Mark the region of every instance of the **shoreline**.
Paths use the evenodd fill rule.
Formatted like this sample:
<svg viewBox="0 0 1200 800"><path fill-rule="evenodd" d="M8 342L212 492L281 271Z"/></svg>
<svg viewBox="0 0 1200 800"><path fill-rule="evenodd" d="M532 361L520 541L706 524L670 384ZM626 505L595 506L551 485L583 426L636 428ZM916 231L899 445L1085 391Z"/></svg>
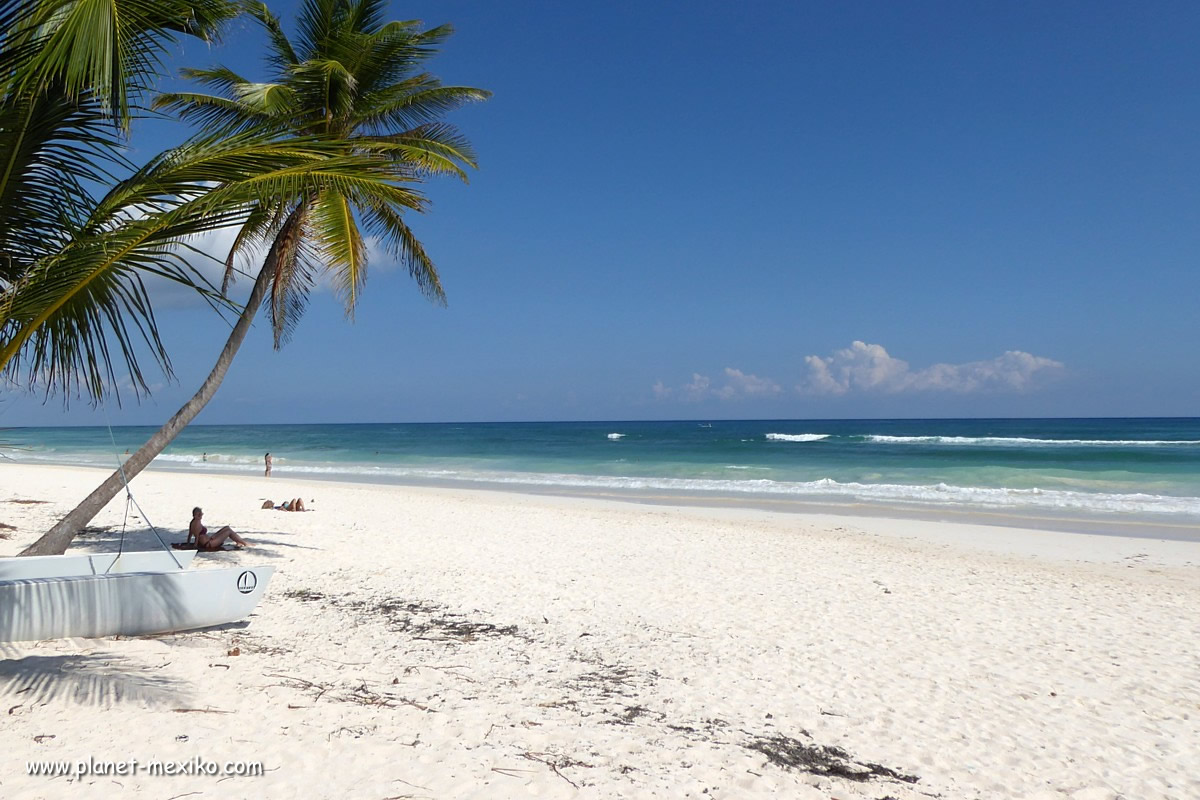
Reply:
<svg viewBox="0 0 1200 800"><path fill-rule="evenodd" d="M139 504L168 541L182 538L191 505L201 504L212 523L229 524L257 545L252 550L201 555L196 566L266 563L278 568L261 606L245 623L170 636L0 644L0 695L13 710L0 734L0 793L13 798L111 795L111 778L52 779L24 774L28 759L260 759L267 770L262 777L175 776L166 794L372 796L608 798L635 796L774 797L853 800L1005 797L1032 800L1169 800L1200 795L1200 737L1193 723L1200 687L1192 650L1200 629L1200 544L879 518L788 514L754 509L656 505L511 492L356 484L154 470L132 484ZM97 484L95 468L1 465L0 521L16 525L0 554L13 554ZM833 753L854 773L879 764L916 784L879 773L860 783L806 767L798 753ZM115 549L125 508L120 496L92 523L102 530L77 538L77 549ZM260 500L286 495L315 500L306 514L262 510ZM144 775L119 778L125 791L164 794L164 784ZM156 546L141 520L131 523L126 549Z"/></svg>
<svg viewBox="0 0 1200 800"><path fill-rule="evenodd" d="M1200 418L1134 420L722 420L710 429L693 422L583 422L271 425L206 425L189 427L154 462L154 469L261 476L264 452L272 452L276 476L363 483L491 489L524 493L604 497L642 503L745 506L786 511L939 520L1188 540L1200 538L1200 460ZM121 452L145 442L137 426L108 431L96 427L23 429L10 437L30 450L16 456L23 461L115 468Z"/></svg>
<svg viewBox="0 0 1200 800"><path fill-rule="evenodd" d="M1156 518L1113 512L1082 513L1008 510L985 507L951 507L915 504L903 505L864 501L830 502L746 493L737 495L691 492L665 492L655 489L615 489L541 485L532 483L456 480L373 478L366 475L351 481L344 476L313 473L291 476L286 467L276 467L271 480L302 482L325 485L396 487L400 489L443 489L449 491L477 491L541 497L566 497L651 506L746 509L804 516L830 516L884 520L958 524L1150 540L1163 539L1182 542L1200 542L1200 525L1190 521L1171 522ZM147 471L253 480L263 478L260 472L151 463ZM111 474L113 467L47 462L17 462L22 468L57 467L87 470Z"/></svg>

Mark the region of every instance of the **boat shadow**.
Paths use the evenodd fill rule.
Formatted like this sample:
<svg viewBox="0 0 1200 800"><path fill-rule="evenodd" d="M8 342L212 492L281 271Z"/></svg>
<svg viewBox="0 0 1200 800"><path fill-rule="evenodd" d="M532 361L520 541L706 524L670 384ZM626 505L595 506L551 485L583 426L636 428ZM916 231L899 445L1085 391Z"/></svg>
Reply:
<svg viewBox="0 0 1200 800"><path fill-rule="evenodd" d="M191 688L188 684L151 671L155 669L110 652L57 655L21 655L18 649L0 645L0 698L16 704L9 709L10 715L22 705L37 705L54 701L101 707L124 703L158 706L186 702Z"/></svg>
<svg viewBox="0 0 1200 800"><path fill-rule="evenodd" d="M150 635L143 637L135 637L151 639L165 646L174 647L194 647L204 640L214 638L214 634L243 632L253 627L254 619L248 618L230 622L193 629Z"/></svg>

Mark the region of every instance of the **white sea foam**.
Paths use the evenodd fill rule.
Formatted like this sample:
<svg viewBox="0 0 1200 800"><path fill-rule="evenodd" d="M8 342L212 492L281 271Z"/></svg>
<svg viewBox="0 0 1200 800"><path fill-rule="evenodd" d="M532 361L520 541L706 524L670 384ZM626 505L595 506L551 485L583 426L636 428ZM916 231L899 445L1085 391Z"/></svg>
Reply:
<svg viewBox="0 0 1200 800"><path fill-rule="evenodd" d="M730 495L764 495L789 497L799 500L834 500L932 507L973 508L1156 515L1181 515L1200 516L1200 497L1141 493L1090 492L1053 489L955 486L942 483L930 485L842 482L828 478L800 483L759 479L746 480L654 477L602 476L562 473L538 473L325 463L292 463L281 469L276 461L276 473L317 476L347 480L391 481L426 480L527 486L621 490L642 490ZM260 461L247 455L203 463L193 456L165 454L159 458L185 468L196 466L209 471L243 473L260 470ZM92 458L33 457L29 460L97 464Z"/></svg>
<svg viewBox="0 0 1200 800"><path fill-rule="evenodd" d="M263 456L259 455L252 456L244 455L229 455L217 453L208 453L206 460L203 455L163 453L157 456L155 461L200 465L211 464L252 465L263 465ZM286 463L288 459L281 457L273 457L273 464L279 464Z"/></svg>
<svg viewBox="0 0 1200 800"><path fill-rule="evenodd" d="M807 442L819 441L828 438L830 434L814 434L810 433L798 434L772 433L766 433L765 438L770 441Z"/></svg>
<svg viewBox="0 0 1200 800"><path fill-rule="evenodd" d="M740 480L654 478L523 473L498 473L472 474L463 472L456 475L459 479L499 483L590 488L782 495L803 499L836 498L909 505L1027 509L1052 509L1111 513L1178 514L1200 515L1200 497L1183 497L1137 493L1122 494L1077 492L1057 490L963 487L944 484L924 485L843 483L828 478L806 482L779 482L766 479Z"/></svg>
<svg viewBox="0 0 1200 800"><path fill-rule="evenodd" d="M618 440L624 438L625 434L621 433L607 433L607 438L611 440Z"/></svg>
<svg viewBox="0 0 1200 800"><path fill-rule="evenodd" d="M1120 447L1147 446L1200 446L1200 440L1098 440L1076 439L1053 439L1013 437L918 436L868 435L866 440L879 443L1011 446L1097 446Z"/></svg>
<svg viewBox="0 0 1200 800"><path fill-rule="evenodd" d="M956 486L941 483L930 485L842 482L827 478L804 482L789 482L760 479L746 480L652 477L602 476L560 473L537 473L326 464L322 465L297 465L287 468L286 473L381 480L429 480L530 486L622 490L651 490L692 493L710 493L730 495L755 494L817 500L834 499L918 506L1028 510L1052 510L1107 513L1200 515L1200 497L1129 493L1082 492L1034 488L1020 489ZM224 469L237 469L231 464Z"/></svg>

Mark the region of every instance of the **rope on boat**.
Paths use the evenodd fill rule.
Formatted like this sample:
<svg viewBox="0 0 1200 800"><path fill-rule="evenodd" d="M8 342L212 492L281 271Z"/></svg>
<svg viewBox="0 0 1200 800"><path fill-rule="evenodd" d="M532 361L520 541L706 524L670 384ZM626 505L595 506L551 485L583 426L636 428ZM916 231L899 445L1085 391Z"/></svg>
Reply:
<svg viewBox="0 0 1200 800"><path fill-rule="evenodd" d="M126 494L126 500L125 515L123 520L117 558L108 566L110 571L123 552L124 541L129 513L130 505L136 508L142 518L149 526L160 544L168 553L180 569L184 568L178 557L174 555L173 549L169 547L134 497L130 488L123 464L107 413L108 409L104 408L106 424L113 446L118 468Z"/></svg>

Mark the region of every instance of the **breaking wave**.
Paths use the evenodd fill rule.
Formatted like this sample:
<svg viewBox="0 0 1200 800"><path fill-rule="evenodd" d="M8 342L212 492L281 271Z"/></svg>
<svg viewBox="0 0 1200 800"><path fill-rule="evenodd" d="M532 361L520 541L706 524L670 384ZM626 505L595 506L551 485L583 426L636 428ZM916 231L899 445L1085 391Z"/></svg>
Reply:
<svg viewBox="0 0 1200 800"><path fill-rule="evenodd" d="M1053 489L956 486L943 483L929 485L841 482L829 478L798 482L778 481L767 479L733 479L609 476L562 473L511 472L448 468L408 467L325 463L276 467L276 473L386 482L416 480L604 490L657 491L729 495L764 495L814 501L831 500L930 507L1006 509L1013 510L1055 510L1098 513L1172 515L1200 515L1200 497L1133 493L1091 492ZM244 472L247 465L210 463L206 468Z"/></svg>
<svg viewBox="0 0 1200 800"><path fill-rule="evenodd" d="M1078 439L1053 439L1013 437L917 436L867 435L865 440L877 443L1010 446L1093 446L1116 447L1157 446L1200 446L1200 440L1100 440Z"/></svg>
<svg viewBox="0 0 1200 800"><path fill-rule="evenodd" d="M830 434L814 434L810 433L800 434L766 433L765 438L769 441L808 442L819 441L829 438Z"/></svg>

